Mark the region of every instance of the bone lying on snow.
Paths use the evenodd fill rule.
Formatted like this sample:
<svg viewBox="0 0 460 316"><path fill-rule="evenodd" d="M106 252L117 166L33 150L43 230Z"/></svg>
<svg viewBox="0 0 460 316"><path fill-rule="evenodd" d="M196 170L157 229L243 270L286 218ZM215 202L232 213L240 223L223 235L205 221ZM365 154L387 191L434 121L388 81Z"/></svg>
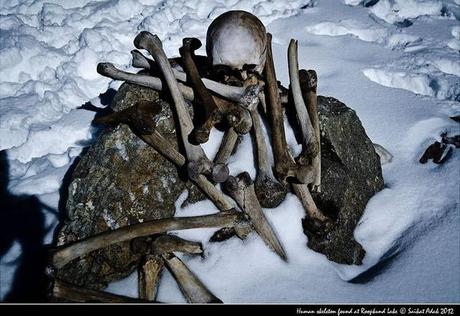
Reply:
<svg viewBox="0 0 460 316"><path fill-rule="evenodd" d="M189 270L185 264L178 258L172 254L166 254L161 256L176 280L182 292L189 303L222 303L222 301L211 292L193 272Z"/></svg>
<svg viewBox="0 0 460 316"><path fill-rule="evenodd" d="M198 228L213 227L230 227L237 226L242 219L241 213L234 210L225 211L215 214L200 216L190 217L170 218L158 220L154 220L132 225L109 231L59 247L52 253L51 265L55 268L61 268L69 262L88 253L101 248L104 248L110 245L133 239L139 237L162 233L169 231Z"/></svg>
<svg viewBox="0 0 460 316"><path fill-rule="evenodd" d="M225 184L225 189L229 195L233 197L241 208L249 217L256 231L268 246L278 254L283 260L288 261L284 250L275 232L265 216L254 191L254 185L248 173L247 172L243 172L236 177L230 176L228 180Z"/></svg>

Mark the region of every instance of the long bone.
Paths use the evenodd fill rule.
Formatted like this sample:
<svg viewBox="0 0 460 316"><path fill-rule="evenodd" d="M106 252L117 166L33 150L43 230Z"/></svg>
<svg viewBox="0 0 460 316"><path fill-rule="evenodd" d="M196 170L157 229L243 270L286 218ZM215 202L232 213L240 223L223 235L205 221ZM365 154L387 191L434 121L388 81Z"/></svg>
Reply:
<svg viewBox="0 0 460 316"><path fill-rule="evenodd" d="M234 129L233 127L229 127L225 132L221 142L221 144L216 155L213 162L218 163L225 164L227 163L229 158L234 150L235 147L238 139L238 134Z"/></svg>
<svg viewBox="0 0 460 316"><path fill-rule="evenodd" d="M67 301L84 303L85 302L93 302L116 303L145 303L148 301L139 299L123 296L101 291L87 289L73 285L61 280L55 279L51 283L49 296L53 300L63 300Z"/></svg>
<svg viewBox="0 0 460 316"><path fill-rule="evenodd" d="M110 245L140 237L163 233L168 231L199 228L224 227L230 227L237 226L242 220L242 213L233 210L224 211L214 214L190 217L168 218L164 219L148 221L123 227L110 231L103 232L99 234L56 248L52 255L51 261L50 274L53 268L57 269L61 268L72 260L98 249L104 248Z"/></svg>
<svg viewBox="0 0 460 316"><path fill-rule="evenodd" d="M183 38L183 45L179 50L181 56L183 60L185 70L187 74L190 83L194 91L196 101L204 108L205 116L203 124L197 128L197 127L194 128L192 137L196 143L204 143L208 141L210 132L213 126L222 120L223 116L223 113L214 101L210 92L208 91L199 75L198 69L194 61L194 51L203 45L201 43L197 38Z"/></svg>
<svg viewBox="0 0 460 316"><path fill-rule="evenodd" d="M167 57L164 52L161 42L157 36L145 31L137 35L133 42L137 49L145 49L155 58L164 77L170 93L173 99L175 108L178 118L180 133L185 149L187 160L187 169L190 179L196 179L201 174L214 174L213 165L206 156L201 146L190 143L188 138L193 129L193 123L175 77L173 73ZM213 178L214 182L219 178Z"/></svg>
<svg viewBox="0 0 460 316"><path fill-rule="evenodd" d="M267 245L279 255L283 260L287 261L287 257L283 248L273 229L264 214L256 196L254 189L254 185L248 173L247 172L243 172L236 177L230 176L228 180L224 184L225 188L229 195L233 197L240 207L249 217L256 231Z"/></svg>
<svg viewBox="0 0 460 316"><path fill-rule="evenodd" d="M300 166L311 166L313 158L318 154L318 146L313 126L306 106L302 94L300 83L297 50L297 41L291 39L288 50L288 60L290 83L291 90L297 116L299 124L301 128L302 136L302 151L297 160L297 164ZM304 179L299 179L303 183L307 183L302 180ZM313 101L310 98L309 101Z"/></svg>
<svg viewBox="0 0 460 316"><path fill-rule="evenodd" d="M306 71L303 69L299 71L299 79L302 92L302 96L307 108L308 114L311 120L312 125L314 129L315 141L316 145L318 149L316 155L313 156L312 163L313 183L312 181L311 187L313 191L320 192L321 190L321 152L320 129L318 109L317 98L317 73L313 70Z"/></svg>
<svg viewBox="0 0 460 316"><path fill-rule="evenodd" d="M266 95L268 100L267 105L267 111L269 115L272 131L272 145L275 165L274 168L275 175L281 183L285 183L287 178L294 175L293 171L296 169L295 161L289 151L285 136L283 112L280 100L274 65L271 45L272 41L272 35L267 32L267 50L266 63L264 71L266 82Z"/></svg>
<svg viewBox="0 0 460 316"><path fill-rule="evenodd" d="M115 112L95 120L98 123L113 125L117 125L121 123L128 124L142 140L152 147L163 156L175 164L179 168L185 167L186 161L185 157L175 149L173 145L168 141L157 131L153 128L151 122L154 120L150 117L160 111L154 105L144 102L140 102L129 108L119 112ZM191 179L210 199L220 210L230 210L234 205L231 200L218 189L203 175L199 175L195 180ZM150 120L146 126L140 126L140 122Z"/></svg>
<svg viewBox="0 0 460 316"><path fill-rule="evenodd" d="M138 288L139 298L145 300L150 301L154 301L156 297L160 276L164 266L162 259L158 256L152 255L148 255L143 258L138 269Z"/></svg>
<svg viewBox="0 0 460 316"><path fill-rule="evenodd" d="M261 125L260 117L257 111L257 106L250 109L253 125L253 132L257 149L257 174L255 184L255 192L259 201L261 206L265 208L275 208L283 201L287 193L287 188L275 179L272 173L270 164L268 160L268 153Z"/></svg>
<svg viewBox="0 0 460 316"><path fill-rule="evenodd" d="M222 303L222 301L211 292L192 271L190 271L186 265L177 257L173 254L166 254L161 256L165 263L171 271L187 301L190 303Z"/></svg>

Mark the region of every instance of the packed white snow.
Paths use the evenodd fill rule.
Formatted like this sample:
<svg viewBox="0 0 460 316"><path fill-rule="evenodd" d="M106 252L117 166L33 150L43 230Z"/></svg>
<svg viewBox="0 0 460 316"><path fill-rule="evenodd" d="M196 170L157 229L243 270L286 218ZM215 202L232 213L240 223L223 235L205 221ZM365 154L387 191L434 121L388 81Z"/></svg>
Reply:
<svg viewBox="0 0 460 316"><path fill-rule="evenodd" d="M245 241L233 239L217 244L207 243L213 229L176 232L181 236L204 242L205 258L182 256L185 262L215 294L225 302L404 302L412 301L460 302L460 195L460 153L456 149L444 165L419 164L418 160L426 147L443 133L460 134L459 124L448 117L460 114L460 33L458 0L320 0L267 1L251 0L161 1L157 0L103 1L0 0L0 150L6 150L9 164L9 190L12 195L36 195L43 204L48 232L43 243L50 244L58 216L48 208L57 209L62 178L74 160L96 136L90 125L95 113L78 108L88 102L97 107L107 106L100 94L121 85L97 74L97 62L108 61L121 68L130 70L130 50L134 48L132 41L140 31L146 30L159 35L168 56L177 56L183 37L194 36L205 42L206 30L213 18L228 10L241 9L257 14L273 35L273 49L278 79L288 86L286 51L290 38L299 39L300 68L317 70L319 81L319 94L336 97L356 111L372 141L386 147L393 156L392 162L383 166L386 188L371 199L354 235L367 252L362 266L348 266L331 263L322 255L308 249L301 225L304 212L297 198L290 194L277 209L265 210L287 252L289 263L282 262L254 233ZM16 241L0 260L0 300L9 292L22 247ZM255 176L249 135L229 162L232 175L245 170ZM184 300L171 274L163 272L158 299L167 302L180 302ZM211 202L205 200L180 210L178 200L176 216L200 215L217 211ZM133 296L137 295L137 278L135 273L128 278L110 285L108 291ZM211 158L214 154L223 134L214 130L204 149ZM288 142L294 152L300 149L288 127Z"/></svg>

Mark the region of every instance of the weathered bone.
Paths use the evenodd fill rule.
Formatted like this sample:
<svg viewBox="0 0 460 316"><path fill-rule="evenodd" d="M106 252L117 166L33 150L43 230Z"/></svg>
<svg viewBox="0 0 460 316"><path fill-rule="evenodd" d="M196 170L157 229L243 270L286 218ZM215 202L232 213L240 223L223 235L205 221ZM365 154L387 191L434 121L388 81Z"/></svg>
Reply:
<svg viewBox="0 0 460 316"><path fill-rule="evenodd" d="M215 163L225 164L227 163L229 158L234 150L235 147L238 139L238 135L232 126L225 131L221 144L215 157L214 160Z"/></svg>
<svg viewBox="0 0 460 316"><path fill-rule="evenodd" d="M187 169L189 177L194 180L201 174L210 174L214 165L211 162L206 156L201 146L191 144L188 138L193 129L193 123L178 85L168 60L163 50L161 41L157 36L145 31L144 31L137 35L134 41L134 45L139 49L146 49L157 62L162 73L174 102L175 108L178 118L180 129L181 138L185 148L187 159Z"/></svg>
<svg viewBox="0 0 460 316"><path fill-rule="evenodd" d="M160 78L154 77L149 75L139 74L130 73L116 68L112 63L99 63L97 66L97 72L102 75L111 79L124 81L142 86L153 89L159 91L163 91L163 84ZM194 101L194 95L193 90L189 87L180 83L178 83L181 92L184 98L190 101Z"/></svg>
<svg viewBox="0 0 460 316"><path fill-rule="evenodd" d="M138 286L139 298L148 301L155 301L156 295L161 273L164 266L163 260L158 256L150 255L145 256L138 269Z"/></svg>
<svg viewBox="0 0 460 316"><path fill-rule="evenodd" d="M194 57L194 51L203 45L197 38L183 38L183 45L179 50L183 60L185 70L187 74L190 83L194 91L196 101L204 108L205 116L203 124L197 128L196 126L193 132L192 137L196 143L204 143L208 141L210 132L213 126L222 120L223 114L214 101L210 92L207 90L202 81L199 74L198 69L193 59Z"/></svg>
<svg viewBox="0 0 460 316"><path fill-rule="evenodd" d="M272 145L275 165L274 168L275 175L280 182L284 183L288 176L293 176L296 168L295 162L290 153L288 147L286 140L284 126L283 110L281 106L277 81L275 72L271 45L272 37L269 32L267 35L267 50L266 65L264 70L266 82L266 95L268 99L267 105L267 109L270 119L272 135Z"/></svg>
<svg viewBox="0 0 460 316"><path fill-rule="evenodd" d="M321 152L320 129L318 109L317 98L317 73L313 70L307 71L303 69L299 71L299 80L302 92L302 96L307 108L308 114L311 120L312 125L314 129L315 141L316 145L318 149L316 154L312 159L312 165L313 181L311 185L311 190L317 192L321 192Z"/></svg>
<svg viewBox="0 0 460 316"><path fill-rule="evenodd" d="M151 245L152 251L155 254L164 254L172 252L181 252L191 254L203 254L203 248L201 243L187 240L181 238L177 236L171 235L161 235L160 237L154 238Z"/></svg>
<svg viewBox="0 0 460 316"><path fill-rule="evenodd" d="M113 294L106 292L88 289L76 286L60 280L54 279L51 284L50 289L49 295L51 300L76 302L77 303L92 302L115 303L137 303L148 302L145 300L137 299L129 297Z"/></svg>
<svg viewBox="0 0 460 316"><path fill-rule="evenodd" d="M294 192L299 199L305 211L308 218L314 221L318 221L321 223L329 222L329 218L324 215L317 207L312 197L309 189L308 184L299 184L293 183L292 185Z"/></svg>
<svg viewBox="0 0 460 316"><path fill-rule="evenodd" d="M166 254L162 256L164 261L173 275L177 282L182 292L186 299L190 303L222 303L222 301L217 297L208 289L206 287L193 272L189 270L187 266L178 258L172 254Z"/></svg>
<svg viewBox="0 0 460 316"><path fill-rule="evenodd" d="M259 201L261 206L265 208L275 208L284 200L287 193L287 188L275 179L272 173L270 164L268 160L268 154L267 147L262 130L260 118L256 106L250 110L253 123L253 129L257 151L257 175L255 183L255 192Z"/></svg>
<svg viewBox="0 0 460 316"><path fill-rule="evenodd" d="M312 165L312 160L318 153L318 145L316 141L315 132L304 101L302 95L302 91L300 86L299 73L297 50L297 41L291 39L288 50L288 59L290 82L290 86L298 120L302 134L302 151L297 159L297 163L302 166ZM303 183L305 183L302 179L298 179Z"/></svg>
<svg viewBox="0 0 460 316"><path fill-rule="evenodd" d="M69 262L92 251L106 247L110 245L133 239L139 237L162 233L169 231L198 228L215 227L232 227L236 225L242 220L241 213L234 210L231 210L203 216L188 217L170 218L148 221L141 223L122 227L111 231L107 231L57 248L52 255L51 262L52 266L57 269L61 268Z"/></svg>
<svg viewBox="0 0 460 316"><path fill-rule="evenodd" d="M287 261L287 257L283 248L273 229L264 214L255 194L253 182L247 172L243 172L236 177L230 176L228 180L224 184L225 188L229 195L233 197L240 207L249 217L256 231L268 246L278 254L283 260Z"/></svg>

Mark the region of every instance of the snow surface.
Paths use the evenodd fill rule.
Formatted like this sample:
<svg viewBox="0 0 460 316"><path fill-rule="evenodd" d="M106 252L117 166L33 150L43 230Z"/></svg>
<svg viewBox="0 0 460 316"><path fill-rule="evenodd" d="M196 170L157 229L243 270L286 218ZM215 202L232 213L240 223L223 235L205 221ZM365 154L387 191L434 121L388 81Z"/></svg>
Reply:
<svg viewBox="0 0 460 316"><path fill-rule="evenodd" d="M159 35L168 56L177 56L182 37L195 36L204 41L207 27L214 17L229 9L243 9L258 15L273 35L273 49L278 79L288 85L286 53L290 38L299 39L300 67L316 69L319 77L319 94L337 97L357 112L371 140L386 147L395 158L383 167L386 188L372 198L354 234L367 253L362 266L348 266L331 263L325 257L306 248L307 239L299 225L304 213L298 199L290 194L277 209L265 210L287 252L289 263L282 262L254 233L245 241L234 239L216 245L206 242L214 230L206 229L177 232L178 235L204 242L206 258L181 257L213 292L225 302L460 302L460 182L460 152L456 149L444 165L419 164L418 159L426 148L445 131L458 135L460 128L449 116L460 114L460 33L458 0L383 0L377 1L355 0L287 1L231 0L181 1L115 0L99 1L1 0L0 5L0 150L6 150L9 164L9 192L14 195L35 195L42 203L48 232L43 242L49 245L58 219L53 209L57 209L62 179L74 160L96 136L90 125L94 113L78 107L88 102L99 108L106 105L102 94L121 85L96 74L96 63L107 60L129 71L131 43L138 32L146 30ZM21 245L15 241L0 260L0 299L4 298L10 289L21 253ZM245 170L255 177L250 137L246 137L237 153L229 159L232 175ZM167 302L183 302L183 298L169 271L162 276L158 299ZM181 209L177 201L177 217L204 214L218 211L208 200ZM109 292L137 296L137 275L109 285ZM215 153L223 133L214 131L204 149L211 158ZM295 153L299 150L291 129L287 128L288 143Z"/></svg>

